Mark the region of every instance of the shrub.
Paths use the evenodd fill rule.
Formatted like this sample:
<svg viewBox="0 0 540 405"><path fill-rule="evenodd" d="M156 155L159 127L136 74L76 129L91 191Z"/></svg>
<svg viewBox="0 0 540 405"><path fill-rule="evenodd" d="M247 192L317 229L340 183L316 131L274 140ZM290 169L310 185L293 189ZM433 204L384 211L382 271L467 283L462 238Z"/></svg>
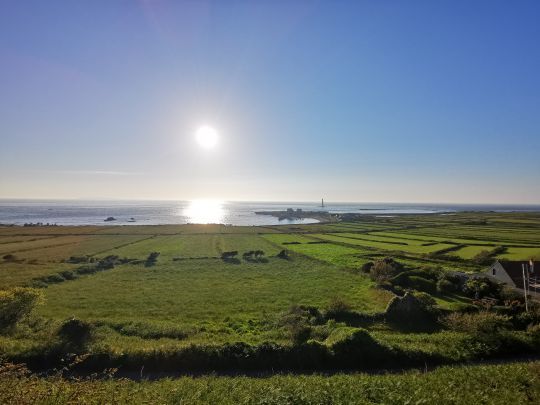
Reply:
<svg viewBox="0 0 540 405"><path fill-rule="evenodd" d="M403 297L394 297L389 303L385 312L385 319L395 326L401 329L421 331L422 330L432 330L437 327L435 313L431 300L424 295L416 294L420 296L418 297L410 293L406 293Z"/></svg>
<svg viewBox="0 0 540 405"><path fill-rule="evenodd" d="M410 275L411 276L416 276L424 278L429 280L436 281L441 277L442 271L442 270L438 268L433 268L423 267L417 269L411 270L406 273Z"/></svg>
<svg viewBox="0 0 540 405"><path fill-rule="evenodd" d="M435 293L436 291L436 283L433 281L422 277L416 276L410 276L409 279L409 286L417 290L426 292L431 293Z"/></svg>
<svg viewBox="0 0 540 405"><path fill-rule="evenodd" d="M435 293L436 289L436 283L431 279L425 278L420 275L425 274L423 271L407 271L401 273L396 276L391 278L389 281L394 287L397 286L406 287L415 289L419 291L423 291L431 293Z"/></svg>
<svg viewBox="0 0 540 405"><path fill-rule="evenodd" d="M512 322L514 326L518 329L526 329L531 326L536 324L540 324L540 311L532 311L528 312L521 312L516 315L512 317Z"/></svg>
<svg viewBox="0 0 540 405"><path fill-rule="evenodd" d="M325 343L329 344L334 356L334 361L342 367L347 368L369 367L379 362L382 357L382 348L378 342L374 340L367 330L360 328L339 328L334 331L327 339Z"/></svg>
<svg viewBox="0 0 540 405"><path fill-rule="evenodd" d="M451 330L455 331L468 333L472 335L486 335L499 333L499 332L510 329L511 326L509 317L486 311L482 311L477 313L452 313L445 317L442 321L445 326Z"/></svg>
<svg viewBox="0 0 540 405"><path fill-rule="evenodd" d="M512 288L505 286L504 285L500 291L499 296L501 300L507 302L511 302L516 301L524 303L524 298L523 293L521 293Z"/></svg>
<svg viewBox="0 0 540 405"><path fill-rule="evenodd" d="M493 281L486 277L476 277L468 279L463 288L465 294L472 298L479 299L484 297L499 298L502 287L500 284Z"/></svg>
<svg viewBox="0 0 540 405"><path fill-rule="evenodd" d="M311 335L311 326L301 323L290 324L289 332L292 341L294 345L299 345L308 341Z"/></svg>
<svg viewBox="0 0 540 405"><path fill-rule="evenodd" d="M90 256L72 256L66 261L69 263L79 264L86 263L90 262L91 258Z"/></svg>
<svg viewBox="0 0 540 405"><path fill-rule="evenodd" d="M403 266L391 258L384 258L384 259L376 261L370 269L370 277L378 284L382 284L388 281L403 270Z"/></svg>
<svg viewBox="0 0 540 405"><path fill-rule="evenodd" d="M475 256L474 256L472 260L476 263L480 265L490 265L493 261L493 257L497 255L499 255L505 252L506 248L502 246L499 246L489 251L485 250L484 250L480 252Z"/></svg>
<svg viewBox="0 0 540 405"><path fill-rule="evenodd" d="M15 255L11 254L7 254L3 256L3 260L9 262L13 262L18 260L18 259Z"/></svg>
<svg viewBox="0 0 540 405"><path fill-rule="evenodd" d="M361 271L362 272L368 274L366 273L370 273L371 269L374 265L374 263L372 262L367 262L362 265L360 269Z"/></svg>
<svg viewBox="0 0 540 405"><path fill-rule="evenodd" d="M527 334L532 337L533 343L535 347L536 347L540 346L540 324L535 324L537 325L532 325L527 328Z"/></svg>
<svg viewBox="0 0 540 405"><path fill-rule="evenodd" d="M254 262L267 262L264 251L260 250L252 250L244 253L242 256L244 260ZM288 258L288 253L286 250L282 250L278 256L279 257L284 258ZM221 257L225 260L227 260L227 258L223 258L223 256ZM227 253L235 253L233 252L224 252Z"/></svg>
<svg viewBox="0 0 540 405"><path fill-rule="evenodd" d="M145 262L145 266L148 267L155 265L160 254L159 252L151 252L147 258Z"/></svg>
<svg viewBox="0 0 540 405"><path fill-rule="evenodd" d="M65 278L60 274L53 274L43 278L43 282L44 281L49 284L64 282L65 280Z"/></svg>
<svg viewBox="0 0 540 405"><path fill-rule="evenodd" d="M289 252L288 250L284 249L277 254L278 259L279 258L288 260L289 258L290 260Z"/></svg>
<svg viewBox="0 0 540 405"><path fill-rule="evenodd" d="M287 312L282 315L279 321L279 326L284 327L292 342L296 345L306 342L311 336L312 331L311 326L322 322L322 316L316 307L296 305L292 305Z"/></svg>
<svg viewBox="0 0 540 405"><path fill-rule="evenodd" d="M99 260L96 265L97 269L100 270L105 270L114 268L115 264L119 264L119 257L116 255L109 255L104 258Z"/></svg>
<svg viewBox="0 0 540 405"><path fill-rule="evenodd" d="M429 310L432 310L437 304L436 300L429 294L424 292L415 292L413 294L416 299L419 300L424 307L425 308Z"/></svg>
<svg viewBox="0 0 540 405"><path fill-rule="evenodd" d="M221 259L226 262L232 263L236 263L237 264L241 262L235 257L238 255L238 251L226 251L221 254Z"/></svg>
<svg viewBox="0 0 540 405"><path fill-rule="evenodd" d="M71 318L63 323L58 331L58 335L66 346L73 350L79 350L85 348L92 339L93 329L92 325L89 323L75 318Z"/></svg>
<svg viewBox="0 0 540 405"><path fill-rule="evenodd" d="M19 322L29 315L36 305L40 303L42 299L42 293L35 289L29 288L18 287L7 290L0 291L0 331L14 327Z"/></svg>
<svg viewBox="0 0 540 405"><path fill-rule="evenodd" d="M345 315L351 312L352 306L340 297L333 297L325 309L325 316L328 318L335 318L341 315Z"/></svg>
<svg viewBox="0 0 540 405"><path fill-rule="evenodd" d="M442 294L446 294L451 293L456 291L456 287L453 283L448 280L444 278L442 278L438 280L436 284L436 291Z"/></svg>
<svg viewBox="0 0 540 405"><path fill-rule="evenodd" d="M226 251L222 253L221 256L222 259L227 259L232 258L238 255L238 251Z"/></svg>
<svg viewBox="0 0 540 405"><path fill-rule="evenodd" d="M95 272L99 271L97 267L88 265L89 266L82 266L76 269L74 272L79 275L83 275L97 273Z"/></svg>
<svg viewBox="0 0 540 405"><path fill-rule="evenodd" d="M72 272L74 271L66 270L59 273L61 277L65 279L66 280L73 280L78 277Z"/></svg>

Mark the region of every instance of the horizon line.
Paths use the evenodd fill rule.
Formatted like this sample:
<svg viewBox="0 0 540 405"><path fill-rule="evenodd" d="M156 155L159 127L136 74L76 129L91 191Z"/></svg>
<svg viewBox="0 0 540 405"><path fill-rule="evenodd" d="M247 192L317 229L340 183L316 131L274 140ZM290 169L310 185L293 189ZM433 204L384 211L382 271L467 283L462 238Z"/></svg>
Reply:
<svg viewBox="0 0 540 405"><path fill-rule="evenodd" d="M79 197L62 197L58 198L44 197L0 197L0 201L79 201L102 202L118 202L122 201L143 202L183 202L202 201L206 200L211 201L216 201L224 203L303 203L301 204L311 203L318 204L320 200L240 200L212 198L196 198L188 199L166 198L161 199L141 198L103 198L95 197L91 198ZM411 201L339 201L325 200L325 204L386 204L431 205L473 205L496 206L540 206L540 202L533 203L491 202L435 202L431 201L427 202Z"/></svg>

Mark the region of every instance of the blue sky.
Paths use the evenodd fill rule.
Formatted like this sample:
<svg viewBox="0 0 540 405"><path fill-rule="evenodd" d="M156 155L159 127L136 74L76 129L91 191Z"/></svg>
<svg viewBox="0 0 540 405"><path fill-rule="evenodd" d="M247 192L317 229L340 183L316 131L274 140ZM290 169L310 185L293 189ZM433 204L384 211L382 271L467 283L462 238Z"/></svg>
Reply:
<svg viewBox="0 0 540 405"><path fill-rule="evenodd" d="M213 1L5 1L0 2L0 197L51 198L111 198L265 200L306 200L351 201L502 203L540 203L540 1ZM195 141L195 130L202 125L211 125L221 134L217 148L203 149Z"/></svg>

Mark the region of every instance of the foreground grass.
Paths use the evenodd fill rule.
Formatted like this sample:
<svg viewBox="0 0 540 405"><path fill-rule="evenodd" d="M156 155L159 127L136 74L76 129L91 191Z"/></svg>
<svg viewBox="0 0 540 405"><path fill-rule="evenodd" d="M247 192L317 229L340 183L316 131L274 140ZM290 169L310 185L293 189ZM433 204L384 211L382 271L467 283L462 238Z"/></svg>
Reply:
<svg viewBox="0 0 540 405"><path fill-rule="evenodd" d="M127 380L93 380L71 381L57 377L43 378L27 375L5 367L0 372L0 402L8 404L39 403L69 404L74 403L156 403L217 404L385 404L481 404L540 403L540 362L499 365L444 367L428 373L416 372L382 375L350 374L340 374L328 376L316 375L276 375L264 378L250 377L223 377L219 376L193 377L136 382Z"/></svg>

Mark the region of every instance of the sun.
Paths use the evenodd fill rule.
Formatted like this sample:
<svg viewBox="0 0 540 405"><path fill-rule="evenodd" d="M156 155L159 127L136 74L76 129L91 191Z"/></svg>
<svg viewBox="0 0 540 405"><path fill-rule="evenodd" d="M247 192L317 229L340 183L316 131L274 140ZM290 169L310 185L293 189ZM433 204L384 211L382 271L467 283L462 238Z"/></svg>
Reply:
<svg viewBox="0 0 540 405"><path fill-rule="evenodd" d="M213 148L217 145L218 139L219 138L218 133L215 129L209 126L201 126L196 132L196 139L199 145L204 148L208 149Z"/></svg>

